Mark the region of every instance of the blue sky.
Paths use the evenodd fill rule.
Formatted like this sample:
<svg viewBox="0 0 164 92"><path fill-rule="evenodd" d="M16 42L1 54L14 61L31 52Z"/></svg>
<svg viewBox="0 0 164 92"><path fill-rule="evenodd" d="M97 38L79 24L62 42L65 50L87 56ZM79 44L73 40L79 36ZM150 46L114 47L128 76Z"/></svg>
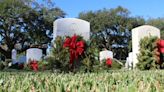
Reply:
<svg viewBox="0 0 164 92"><path fill-rule="evenodd" d="M164 0L52 0L55 2L55 6L57 6L59 7L67 13L67 17L77 17L80 12L85 11L93 10L93 11L105 8L109 9L112 8L116 8L117 6L121 6L128 9L131 13L132 16L141 16L145 18L145 19L152 18L164 17Z"/></svg>

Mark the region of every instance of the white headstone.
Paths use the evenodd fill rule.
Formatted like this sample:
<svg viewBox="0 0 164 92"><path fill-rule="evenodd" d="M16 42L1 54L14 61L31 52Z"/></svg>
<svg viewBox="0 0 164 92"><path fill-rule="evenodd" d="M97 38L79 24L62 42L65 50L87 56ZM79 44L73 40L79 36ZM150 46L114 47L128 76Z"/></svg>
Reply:
<svg viewBox="0 0 164 92"><path fill-rule="evenodd" d="M13 49L12 52L12 59L16 59L17 55L17 53L16 49Z"/></svg>
<svg viewBox="0 0 164 92"><path fill-rule="evenodd" d="M160 30L158 28L148 25L145 25L132 29L132 45L133 59L133 67L136 67L136 63L138 63L137 55L138 55L140 47L139 48L139 43L141 39L147 36L156 36L160 38Z"/></svg>
<svg viewBox="0 0 164 92"><path fill-rule="evenodd" d="M41 60L42 56L42 50L37 48L31 48L27 50L26 55L26 61L28 64L29 60L37 60L37 61Z"/></svg>
<svg viewBox="0 0 164 92"><path fill-rule="evenodd" d="M57 36L73 36L74 34L79 35L81 35L85 40L89 40L90 38L90 23L84 20L79 19L75 18L63 18L61 19L57 19L54 23L53 36L54 40Z"/></svg>
<svg viewBox="0 0 164 92"><path fill-rule="evenodd" d="M12 53L11 58L12 58L12 62L14 65L17 61L17 53L16 49L13 49L11 55Z"/></svg>
<svg viewBox="0 0 164 92"><path fill-rule="evenodd" d="M104 50L106 51L101 51L99 54L99 58L101 62L104 58L105 59L109 58L113 59L113 52L112 51Z"/></svg>
<svg viewBox="0 0 164 92"><path fill-rule="evenodd" d="M132 64L133 60L133 52L130 52L128 55L129 59L131 62Z"/></svg>
<svg viewBox="0 0 164 92"><path fill-rule="evenodd" d="M129 58L128 61L129 59L128 64L129 69L132 69L133 67L133 52L130 52L128 55Z"/></svg>
<svg viewBox="0 0 164 92"><path fill-rule="evenodd" d="M126 58L125 68L127 68L128 70L129 64L128 66L129 61L129 57Z"/></svg>
<svg viewBox="0 0 164 92"><path fill-rule="evenodd" d="M18 57L18 62L21 63L25 63L26 61L26 56L24 55L22 55Z"/></svg>
<svg viewBox="0 0 164 92"><path fill-rule="evenodd" d="M131 51L128 55L128 57L126 59L125 68L128 68L130 71L133 67L132 68L133 64L133 53Z"/></svg>

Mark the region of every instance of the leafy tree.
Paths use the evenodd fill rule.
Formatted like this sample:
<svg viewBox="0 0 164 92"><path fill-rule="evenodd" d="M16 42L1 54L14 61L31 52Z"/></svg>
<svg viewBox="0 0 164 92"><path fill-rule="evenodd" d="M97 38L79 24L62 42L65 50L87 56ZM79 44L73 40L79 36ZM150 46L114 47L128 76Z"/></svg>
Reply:
<svg viewBox="0 0 164 92"><path fill-rule="evenodd" d="M161 38L164 39L164 18L159 18L155 19L149 19L147 22L147 24L154 26L160 29L161 34Z"/></svg>
<svg viewBox="0 0 164 92"><path fill-rule="evenodd" d="M17 43L18 39L19 39L23 40L25 36L23 31L22 33L21 30L21 19L19 19L19 17L21 13L26 13L24 12L30 9L27 5L26 5L22 3L24 1L8 0L2 0L0 3L0 27L1 43L0 52L8 58L12 57L11 56L10 53L11 55L11 50L13 49L15 44Z"/></svg>
<svg viewBox="0 0 164 92"><path fill-rule="evenodd" d="M11 51L17 43L21 44L22 48L20 51L23 51L27 49L31 44L35 44L39 45L44 43L46 44L50 42L52 37L52 31L53 25L52 21L53 21L58 18L66 16L65 15L65 14L60 8L56 8L40 7L35 1L31 0L1 0L0 3L0 34L1 38L0 45L0 52L7 58L11 58Z"/></svg>
<svg viewBox="0 0 164 92"><path fill-rule="evenodd" d="M114 57L120 59L125 59L128 53L128 46L129 42L131 39L131 29L138 26L142 25L145 23L144 19L143 19L139 17L130 17L129 14L130 14L128 10L119 6L120 7L118 7L114 9L106 9L95 11L93 11L83 12L79 14L79 18L83 19L90 22L91 26L91 28L92 36L96 36L97 40L96 39L98 47L101 48L106 48L109 50L111 50L115 53Z"/></svg>
<svg viewBox="0 0 164 92"><path fill-rule="evenodd" d="M27 31L27 35L29 36L28 38L30 43L33 44L38 45L50 43L52 39L53 25L53 21L58 18L60 17L64 17L65 13L58 8L55 8L47 10L44 8L38 11L33 10L31 11L27 14L23 14L22 18L24 22L25 23L26 23L24 31Z"/></svg>

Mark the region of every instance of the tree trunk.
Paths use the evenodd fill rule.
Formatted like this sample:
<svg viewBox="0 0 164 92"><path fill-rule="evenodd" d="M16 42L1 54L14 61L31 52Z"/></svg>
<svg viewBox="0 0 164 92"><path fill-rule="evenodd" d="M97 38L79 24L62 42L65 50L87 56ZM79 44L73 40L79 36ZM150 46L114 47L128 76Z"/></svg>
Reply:
<svg viewBox="0 0 164 92"><path fill-rule="evenodd" d="M6 58L7 59L11 59L11 55L12 53L11 52L13 51L8 51L4 54Z"/></svg>

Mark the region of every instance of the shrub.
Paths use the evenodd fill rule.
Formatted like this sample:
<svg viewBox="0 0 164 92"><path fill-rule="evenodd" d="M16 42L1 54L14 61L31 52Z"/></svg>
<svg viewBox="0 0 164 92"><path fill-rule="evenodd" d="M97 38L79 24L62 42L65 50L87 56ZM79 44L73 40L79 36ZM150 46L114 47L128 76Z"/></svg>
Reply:
<svg viewBox="0 0 164 92"><path fill-rule="evenodd" d="M82 67L80 68L80 72L82 70L86 72L92 72L96 70L96 67L97 69L100 63L99 60L99 50L97 46L98 46L95 41L97 39L91 39L91 40L86 42L87 46L86 45L86 49L84 53L84 57L82 61Z"/></svg>
<svg viewBox="0 0 164 92"><path fill-rule="evenodd" d="M157 63L158 61L157 57L156 59L156 54L158 51L157 42L158 38L155 36L152 36L148 37L144 37L144 38L140 40L140 53L138 55L138 61L139 61L137 65L138 68L142 70L156 69L160 69L161 67L161 65Z"/></svg>
<svg viewBox="0 0 164 92"><path fill-rule="evenodd" d="M63 48L63 38L61 37L57 37L54 43L54 46L51 50L51 55L47 58L46 59L46 60L48 63L46 67L48 68L46 69L56 69L60 71L65 71L66 73L69 69L68 70L69 66L69 56L70 58L69 54L69 50L67 48Z"/></svg>
<svg viewBox="0 0 164 92"><path fill-rule="evenodd" d="M76 72L96 72L100 70L106 70L110 68L105 68L103 64L100 64L99 59L99 51L100 51L97 46L98 46L95 42L96 39L92 39L89 41L84 41L82 37L81 36L77 36L77 40L78 42L83 41L85 43L84 50L82 54L78 56L78 59L75 59L73 62L73 64L70 64L70 52L69 43L67 48L63 48L63 45L65 42L71 40L66 38L66 40L65 40L61 37L57 37L54 43L54 47L52 48L50 56L45 60L48 62L47 67L47 69L53 69L62 72L67 72L71 71ZM112 68L110 69L119 69L122 67L119 64L114 62Z"/></svg>
<svg viewBox="0 0 164 92"><path fill-rule="evenodd" d="M43 61L38 61L38 66L40 71L48 70L49 66L47 65L49 65L47 61L45 60L41 60Z"/></svg>

